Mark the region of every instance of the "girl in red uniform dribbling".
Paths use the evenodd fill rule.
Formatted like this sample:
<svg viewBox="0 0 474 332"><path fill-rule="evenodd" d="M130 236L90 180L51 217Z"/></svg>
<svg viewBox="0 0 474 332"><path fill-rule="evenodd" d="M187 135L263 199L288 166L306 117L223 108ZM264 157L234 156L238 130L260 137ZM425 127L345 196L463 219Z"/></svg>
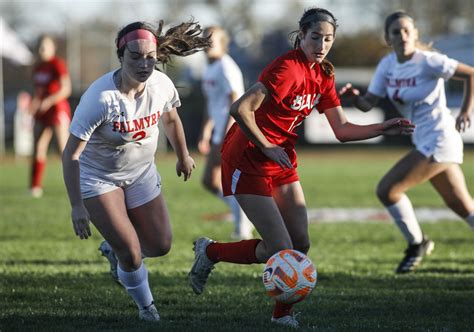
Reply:
<svg viewBox="0 0 474 332"><path fill-rule="evenodd" d="M304 12L295 35L294 49L277 58L264 69L257 82L238 100L231 106L231 115L237 120L226 136L222 151L222 182L224 195L234 195L244 211L255 226L262 238L230 243L218 243L207 238L200 238L195 243L195 260L189 276L191 285L196 294L201 294L209 274L217 262L230 262L240 264L265 263L271 255L281 250L292 248L304 253L308 252L310 245L306 205L302 187L296 170L297 164L295 145L297 138L295 130L314 109L326 116L337 138L342 142L366 139L381 135L411 134L414 127L407 119L397 118L375 124L360 126L348 122L339 101L334 85L334 67L325 58L334 42L337 25L334 17L327 9L313 8ZM292 312L292 305L276 302L271 321L284 326L295 327L299 325Z"/></svg>

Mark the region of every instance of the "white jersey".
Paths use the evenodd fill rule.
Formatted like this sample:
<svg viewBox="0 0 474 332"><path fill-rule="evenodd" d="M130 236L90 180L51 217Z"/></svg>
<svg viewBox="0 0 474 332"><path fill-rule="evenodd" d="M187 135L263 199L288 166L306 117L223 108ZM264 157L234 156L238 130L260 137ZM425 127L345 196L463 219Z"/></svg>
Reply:
<svg viewBox="0 0 474 332"><path fill-rule="evenodd" d="M458 65L458 61L436 52L416 50L412 58L404 63L399 63L394 52L390 53L381 60L377 67L376 71L368 89L371 94L381 97L387 96L403 116L411 120L416 126L412 139L417 149L427 156L435 155L435 145L444 144L440 141L452 139L457 145L461 144L461 154L444 157L440 156L439 161L462 162L462 141L459 134L455 128L455 120L447 106L444 84L444 81L452 77ZM453 149L453 151L460 151L458 147ZM444 152L448 152L447 146Z"/></svg>
<svg viewBox="0 0 474 332"><path fill-rule="evenodd" d="M208 116L214 121L214 130L212 138L212 143L217 145L221 143L225 134L226 127L229 115L229 111L231 103L231 95L233 91L239 98L244 92L244 86L242 73L235 61L228 55L226 54L221 58L208 65L204 73L202 83L202 89L206 99Z"/></svg>
<svg viewBox="0 0 474 332"><path fill-rule="evenodd" d="M133 101L122 95L115 85L113 78L113 72L109 72L94 82L83 95L75 111L70 128L70 133L80 139L88 142L80 158L81 181L93 177L112 182L118 186L125 186L131 184L153 164L158 141L158 122L163 113L171 111L175 107L180 107L180 102L178 93L172 82L165 74L155 70L145 84L145 89L140 97Z"/></svg>

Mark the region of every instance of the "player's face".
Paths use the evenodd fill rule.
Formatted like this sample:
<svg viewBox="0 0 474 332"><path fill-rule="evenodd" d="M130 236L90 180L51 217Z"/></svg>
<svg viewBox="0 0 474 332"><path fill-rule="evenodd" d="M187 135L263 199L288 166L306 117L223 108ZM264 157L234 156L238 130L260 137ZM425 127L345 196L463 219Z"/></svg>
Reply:
<svg viewBox="0 0 474 332"><path fill-rule="evenodd" d="M47 61L52 58L55 54L56 50L55 45L52 39L50 38L43 38L40 43L38 49L38 54L39 58L43 61Z"/></svg>
<svg viewBox="0 0 474 332"><path fill-rule="evenodd" d="M122 62L122 69L123 73L133 80L143 83L152 75L157 59L157 48L154 42L147 40L135 40L126 44Z"/></svg>
<svg viewBox="0 0 474 332"><path fill-rule="evenodd" d="M335 36L334 35L334 29L333 25L328 22L318 22L312 24L310 28L305 32L307 33L303 35L302 31L299 32L299 37L301 41L300 45L306 56L309 61L312 62L321 63L327 55L333 44Z"/></svg>
<svg viewBox="0 0 474 332"><path fill-rule="evenodd" d="M418 31L414 26L412 20L405 18L400 18L391 24L388 29L388 34L386 35L386 39L389 45L391 45L396 53L402 56L408 56L412 55L415 51L416 46L416 42L418 39Z"/></svg>
<svg viewBox="0 0 474 332"><path fill-rule="evenodd" d="M225 51L223 43L223 38L222 31L218 30L214 30L213 32L212 30L211 41L212 47L209 48L205 51L209 59L210 58L215 58L213 59L221 58L225 53Z"/></svg>

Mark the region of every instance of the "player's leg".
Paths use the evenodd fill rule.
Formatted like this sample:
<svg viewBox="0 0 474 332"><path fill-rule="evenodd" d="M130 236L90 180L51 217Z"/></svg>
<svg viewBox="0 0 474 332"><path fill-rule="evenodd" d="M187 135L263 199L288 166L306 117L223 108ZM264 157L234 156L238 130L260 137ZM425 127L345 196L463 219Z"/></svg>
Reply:
<svg viewBox="0 0 474 332"><path fill-rule="evenodd" d="M68 130L70 122L66 114L61 121L57 124L54 127L54 134L55 134L59 152L61 155L63 151L67 141L69 134L69 130Z"/></svg>
<svg viewBox="0 0 474 332"><path fill-rule="evenodd" d="M228 205L232 215L232 219L234 226L234 230L231 236L234 239L248 239L252 238L252 234L253 226L244 213L234 196L223 196L221 181L221 155L220 157L221 144L211 144L211 148L207 158L202 179L202 183L205 188L221 199Z"/></svg>
<svg viewBox="0 0 474 332"><path fill-rule="evenodd" d="M207 190L216 195L219 195L219 193L222 193L221 185L220 170L220 149L221 145L211 144L211 148L207 157L202 178L202 184Z"/></svg>
<svg viewBox="0 0 474 332"><path fill-rule="evenodd" d="M242 264L263 263L274 253L283 249L292 248L291 240L277 206L272 197L271 177L256 176L242 173L224 161L222 165L223 173L223 190L226 195L235 194L239 203L262 237L263 241L257 239L228 243L217 243L207 238L201 238L194 242L195 259L189 275L190 284L196 294L201 294L210 272L214 268L214 264L221 261Z"/></svg>
<svg viewBox="0 0 474 332"><path fill-rule="evenodd" d="M273 196L277 204L291 238L294 250L295 249L306 254L308 252L310 245L308 230L308 222L306 206L303 190L299 181L297 181L276 187L273 192ZM273 310L272 319L273 322L287 326L298 327L298 322L292 313L293 304L286 304L277 301Z"/></svg>
<svg viewBox="0 0 474 332"><path fill-rule="evenodd" d="M389 171L382 179L378 185L377 190L377 195L381 201L385 206L409 244L405 252L405 256L395 271L399 273L412 272L420 263L424 254L430 254L434 247L434 243L425 237L416 218L414 210L410 200L406 194L406 191L415 186L428 180L446 169L448 165L434 162L431 158L426 157L418 151L412 150L398 162Z"/></svg>
<svg viewBox="0 0 474 332"><path fill-rule="evenodd" d="M208 277L217 262L227 262L241 264L263 263L274 253L280 250L291 248L291 240L277 206L272 197L255 195L238 195L237 198L242 207L254 224L257 230L261 235L263 240L256 239L244 240L238 242L220 243L204 237L195 241L194 245L195 259L189 275L190 284L194 292L198 295L202 293Z"/></svg>
<svg viewBox="0 0 474 332"><path fill-rule="evenodd" d="M125 196L122 189L117 189L98 196L83 200L88 210L91 217L91 221L113 249L118 259L118 265L117 269L120 280L139 308L139 315L141 319L146 320L155 321L159 320L159 316L153 303L153 298L148 283L148 273L145 266L142 261L140 243L134 227L128 216L125 201Z"/></svg>
<svg viewBox="0 0 474 332"><path fill-rule="evenodd" d="M435 176L430 180L434 188L436 189L443 199L448 207L465 220L471 227L474 231L474 201L467 187L464 175L461 168L458 164L451 164L445 171Z"/></svg>
<svg viewBox="0 0 474 332"><path fill-rule="evenodd" d="M146 257L157 257L166 255L171 250L172 234L168 211L162 192L159 195L148 202L142 205L128 210L128 214L133 224L138 235L141 246L142 254Z"/></svg>
<svg viewBox="0 0 474 332"><path fill-rule="evenodd" d="M42 197L42 183L44 172L46 165L46 161L47 157L48 149L53 133L52 127L48 126L45 126L42 122L37 120L34 126L34 143L32 160L31 177L30 189L33 197Z"/></svg>

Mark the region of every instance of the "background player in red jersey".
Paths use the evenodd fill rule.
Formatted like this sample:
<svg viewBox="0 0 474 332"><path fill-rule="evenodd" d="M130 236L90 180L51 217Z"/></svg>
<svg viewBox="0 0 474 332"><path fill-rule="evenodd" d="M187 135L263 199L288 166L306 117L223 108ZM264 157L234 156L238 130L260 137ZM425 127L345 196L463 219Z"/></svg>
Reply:
<svg viewBox="0 0 474 332"><path fill-rule="evenodd" d="M276 59L264 69L258 80L231 108L231 115L237 120L226 136L222 151L222 179L224 195L234 195L262 238L230 243L218 243L207 238L200 238L195 243L195 260L189 276L191 286L196 294L201 294L209 274L216 263L221 261L242 264L263 263L273 254L281 250L291 248L307 253L310 246L306 205L304 195L296 170L297 165L295 147L297 137L294 129L315 109L326 116L337 138L342 142L366 139L380 135L411 134L414 127L408 120L400 118L392 119L382 123L360 126L347 121L335 90L333 65L325 59L334 41L337 26L335 17L328 11L320 8L311 8L304 13L299 22L299 28L295 33L294 49ZM270 321L286 326L297 327L298 323L291 311L292 305L277 302Z"/></svg>
<svg viewBox="0 0 474 332"><path fill-rule="evenodd" d="M41 197L43 192L42 185L42 180L47 156L48 148L54 132L59 150L62 154L68 135L68 128L71 116L70 111L70 106L67 100L71 93L71 84L70 77L65 62L60 58L56 56L56 46L54 40L49 35L44 35L39 38L37 52L38 59L33 72L33 78L35 90L33 98L30 105L30 110L35 119L34 132L34 146L31 177L30 190L33 197Z"/></svg>

